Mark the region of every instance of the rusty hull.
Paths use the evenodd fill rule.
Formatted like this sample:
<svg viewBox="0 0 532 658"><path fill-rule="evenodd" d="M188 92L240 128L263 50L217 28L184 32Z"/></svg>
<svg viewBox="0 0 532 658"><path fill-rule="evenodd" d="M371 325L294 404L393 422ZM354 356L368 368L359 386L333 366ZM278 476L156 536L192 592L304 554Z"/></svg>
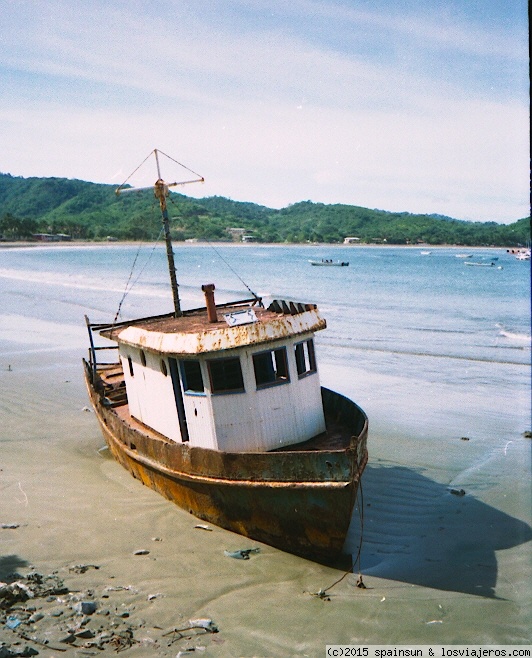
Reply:
<svg viewBox="0 0 532 658"><path fill-rule="evenodd" d="M344 431L343 447L338 448L338 441L323 449L313 440L285 450L257 453L226 453L169 441L131 418L127 403L114 406L93 387L91 367L85 361L85 374L89 395L107 444L114 458L136 478L197 518L250 538L303 557L330 564L341 553L353 510L358 484L367 460L367 418L357 405L337 393L322 388L327 422L339 437L338 428Z"/></svg>

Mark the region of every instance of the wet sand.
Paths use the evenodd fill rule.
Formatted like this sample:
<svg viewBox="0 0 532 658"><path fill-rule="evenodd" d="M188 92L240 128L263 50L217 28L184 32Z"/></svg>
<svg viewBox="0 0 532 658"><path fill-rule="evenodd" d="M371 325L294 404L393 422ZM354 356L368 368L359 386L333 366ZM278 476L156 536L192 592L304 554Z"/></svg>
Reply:
<svg viewBox="0 0 532 658"><path fill-rule="evenodd" d="M303 560L212 526L210 531L195 527L199 521L141 485L110 459L88 404L82 377L81 358L85 353L85 328L46 341L46 328L29 323L0 332L0 425L1 463L0 524L18 526L0 528L0 581L13 580L12 572L57 574L71 591L81 596L90 590L101 611L124 615L135 639L126 656L173 656L193 646L207 656L322 656L327 644L526 644L531 642L530 463L530 440L516 433L503 450L486 454L483 466L464 474L463 463L480 463L483 453L481 439L462 440L457 427L424 454L418 438L383 415L370 425L370 459L346 548L356 554L362 513L364 525L361 567L365 590L356 586L358 574L350 574L329 590L327 599L312 595L338 581L343 572ZM103 651L82 647L88 640L76 639L75 646L64 644L60 653L40 647L41 655L115 655L110 644ZM346 370L325 363L321 381L340 390L349 388ZM197 618L211 619L220 632L195 631L181 635L170 632ZM225 557L224 550L261 548L246 561ZM16 633L2 626L0 641L13 643ZM371 412L380 399L358 400ZM92 564L83 574L72 567ZM383 382L367 382L370 391ZM35 623L33 636L39 637L39 622ZM66 606L64 595L56 604Z"/></svg>

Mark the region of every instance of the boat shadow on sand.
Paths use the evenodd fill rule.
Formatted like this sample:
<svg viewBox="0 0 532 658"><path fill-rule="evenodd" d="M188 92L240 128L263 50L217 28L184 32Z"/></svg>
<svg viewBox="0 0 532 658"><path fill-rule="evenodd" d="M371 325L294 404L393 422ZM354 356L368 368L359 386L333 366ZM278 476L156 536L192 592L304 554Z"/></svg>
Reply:
<svg viewBox="0 0 532 658"><path fill-rule="evenodd" d="M361 570L364 576L372 576L447 591L453 591L488 597L496 597L498 568L496 552L521 545L532 539L532 528L526 523L508 515L476 499L474 495L439 484L410 468L368 465L363 478L364 529L361 556ZM357 504L344 550L356 556L360 529Z"/></svg>
<svg viewBox="0 0 532 658"><path fill-rule="evenodd" d="M16 555L0 555L0 582L11 583L19 579L20 575L17 570L29 566L29 563L25 560Z"/></svg>

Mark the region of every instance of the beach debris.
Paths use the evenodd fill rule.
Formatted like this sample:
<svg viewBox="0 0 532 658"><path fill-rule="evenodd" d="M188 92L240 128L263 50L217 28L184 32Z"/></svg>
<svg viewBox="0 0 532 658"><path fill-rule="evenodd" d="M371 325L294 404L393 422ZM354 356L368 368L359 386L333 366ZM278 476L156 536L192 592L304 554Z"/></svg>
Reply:
<svg viewBox="0 0 532 658"><path fill-rule="evenodd" d="M114 591L112 592L121 591L130 591L136 594L138 593L138 590L133 587L132 585L127 585L129 586L111 586L105 587L106 591Z"/></svg>
<svg viewBox="0 0 532 658"><path fill-rule="evenodd" d="M197 628L204 629L212 633L218 633L218 626L214 623L212 619L206 618L201 618L199 619L192 619L188 621L190 629Z"/></svg>
<svg viewBox="0 0 532 658"><path fill-rule="evenodd" d="M143 555L147 555L151 552L145 549L140 549L135 551L134 551L133 555L137 555L139 556Z"/></svg>
<svg viewBox="0 0 532 658"><path fill-rule="evenodd" d="M157 542L162 542L163 540L162 538L158 537L152 537L152 541Z"/></svg>
<svg viewBox="0 0 532 658"><path fill-rule="evenodd" d="M213 529L207 525L203 524L197 524L193 527L196 529L201 529L207 531L212 531Z"/></svg>
<svg viewBox="0 0 532 658"><path fill-rule="evenodd" d="M464 489L460 489L452 488L449 490L451 494L461 497L465 495L466 493Z"/></svg>
<svg viewBox="0 0 532 658"><path fill-rule="evenodd" d="M381 600L380 601L380 602L384 602L386 599L387 598L383 596Z"/></svg>
<svg viewBox="0 0 532 658"><path fill-rule="evenodd" d="M357 579L356 586L357 588L366 589L366 586L363 581L362 574L359 574L358 578Z"/></svg>
<svg viewBox="0 0 532 658"><path fill-rule="evenodd" d="M34 595L30 588L25 584L20 581L16 581L8 584L6 583L0 582L0 609L11 607L14 603L23 602L33 597Z"/></svg>
<svg viewBox="0 0 532 658"><path fill-rule="evenodd" d="M470 438L465 436L462 436L460 440L465 441L470 441Z"/></svg>
<svg viewBox="0 0 532 658"><path fill-rule="evenodd" d="M521 435L525 438L532 439L532 431L526 431Z"/></svg>
<svg viewBox="0 0 532 658"><path fill-rule="evenodd" d="M2 644L0 647L0 658L17 658L15 657L26 658L32 656L38 655L39 652L31 647L26 646L21 650L12 650L7 646Z"/></svg>
<svg viewBox="0 0 532 658"><path fill-rule="evenodd" d="M87 412L91 413L92 411L88 406L84 406L81 410L83 412Z"/></svg>
<svg viewBox="0 0 532 658"><path fill-rule="evenodd" d="M252 548L250 549L242 549L231 551L224 550L224 554L226 557L230 557L235 559L250 560L250 554L260 552L260 548Z"/></svg>
<svg viewBox="0 0 532 658"><path fill-rule="evenodd" d="M218 633L219 631L218 627L211 618L201 618L197 619L190 619L185 626L178 628L174 628L162 634L164 638L172 634L171 644L184 638L188 638L192 637L190 631L194 630L205 631L205 633ZM188 651L192 651L189 647Z"/></svg>
<svg viewBox="0 0 532 658"><path fill-rule="evenodd" d="M329 601L331 600L328 594L327 595L327 590L320 589L319 591L315 593L311 593L311 595L321 599L322 600Z"/></svg>
<svg viewBox="0 0 532 658"><path fill-rule="evenodd" d="M69 567L69 571L72 572L79 574L83 574L84 573L90 569L94 569L96 570L100 569L100 565L88 564L82 564L80 565L75 565L71 567Z"/></svg>
<svg viewBox="0 0 532 658"><path fill-rule="evenodd" d="M443 624L443 621L441 620L432 620L424 623L426 623L426 625L428 625Z"/></svg>
<svg viewBox="0 0 532 658"><path fill-rule="evenodd" d="M87 615L91 615L95 613L97 609L97 602L89 600L84 600L79 602L74 605L74 609L78 614Z"/></svg>
<svg viewBox="0 0 532 658"><path fill-rule="evenodd" d="M2 523L0 526L1 529L16 529L20 527L20 524L16 523Z"/></svg>
<svg viewBox="0 0 532 658"><path fill-rule="evenodd" d="M6 620L5 624L7 628L12 629L12 630L17 628L22 622L20 618L18 616L14 615L9 615Z"/></svg>
<svg viewBox="0 0 532 658"><path fill-rule="evenodd" d="M31 625L39 621L44 618L44 614L40 612L35 612L29 617L28 621Z"/></svg>
<svg viewBox="0 0 532 658"><path fill-rule="evenodd" d="M103 604L105 593L100 601L94 598L94 590L88 589L81 593L71 593L55 572L49 575L32 572L25 576L13 574L14 582L0 583L0 629L9 629L12 643L0 642L0 658L7 658L38 655L43 648L57 653L77 649L81 652L95 650L112 650L120 652L140 643L134 636L134 632L146 624L141 620L131 623L129 611L121 611L116 604L107 609ZM195 620L195 628L202 627L202 632L215 632L207 622L203 626L200 620ZM97 565L76 565L73 571L77 573L87 573L86 566L94 569ZM113 589L138 592L131 586Z"/></svg>

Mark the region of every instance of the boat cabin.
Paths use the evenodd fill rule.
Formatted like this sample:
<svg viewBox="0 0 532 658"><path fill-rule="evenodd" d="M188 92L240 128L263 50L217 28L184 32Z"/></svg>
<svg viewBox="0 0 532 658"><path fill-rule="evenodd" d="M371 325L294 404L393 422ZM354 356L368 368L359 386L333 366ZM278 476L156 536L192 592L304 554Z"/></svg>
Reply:
<svg viewBox="0 0 532 658"><path fill-rule="evenodd" d="M203 286L207 303L205 308L185 312L179 317L167 316L133 322L103 330L101 334L117 343L122 364L130 413L134 418L172 441L227 452L253 452L274 450L305 441L326 431L314 345L314 334L327 326L315 305L275 301L266 309L250 302L216 306L214 299L214 284Z"/></svg>

